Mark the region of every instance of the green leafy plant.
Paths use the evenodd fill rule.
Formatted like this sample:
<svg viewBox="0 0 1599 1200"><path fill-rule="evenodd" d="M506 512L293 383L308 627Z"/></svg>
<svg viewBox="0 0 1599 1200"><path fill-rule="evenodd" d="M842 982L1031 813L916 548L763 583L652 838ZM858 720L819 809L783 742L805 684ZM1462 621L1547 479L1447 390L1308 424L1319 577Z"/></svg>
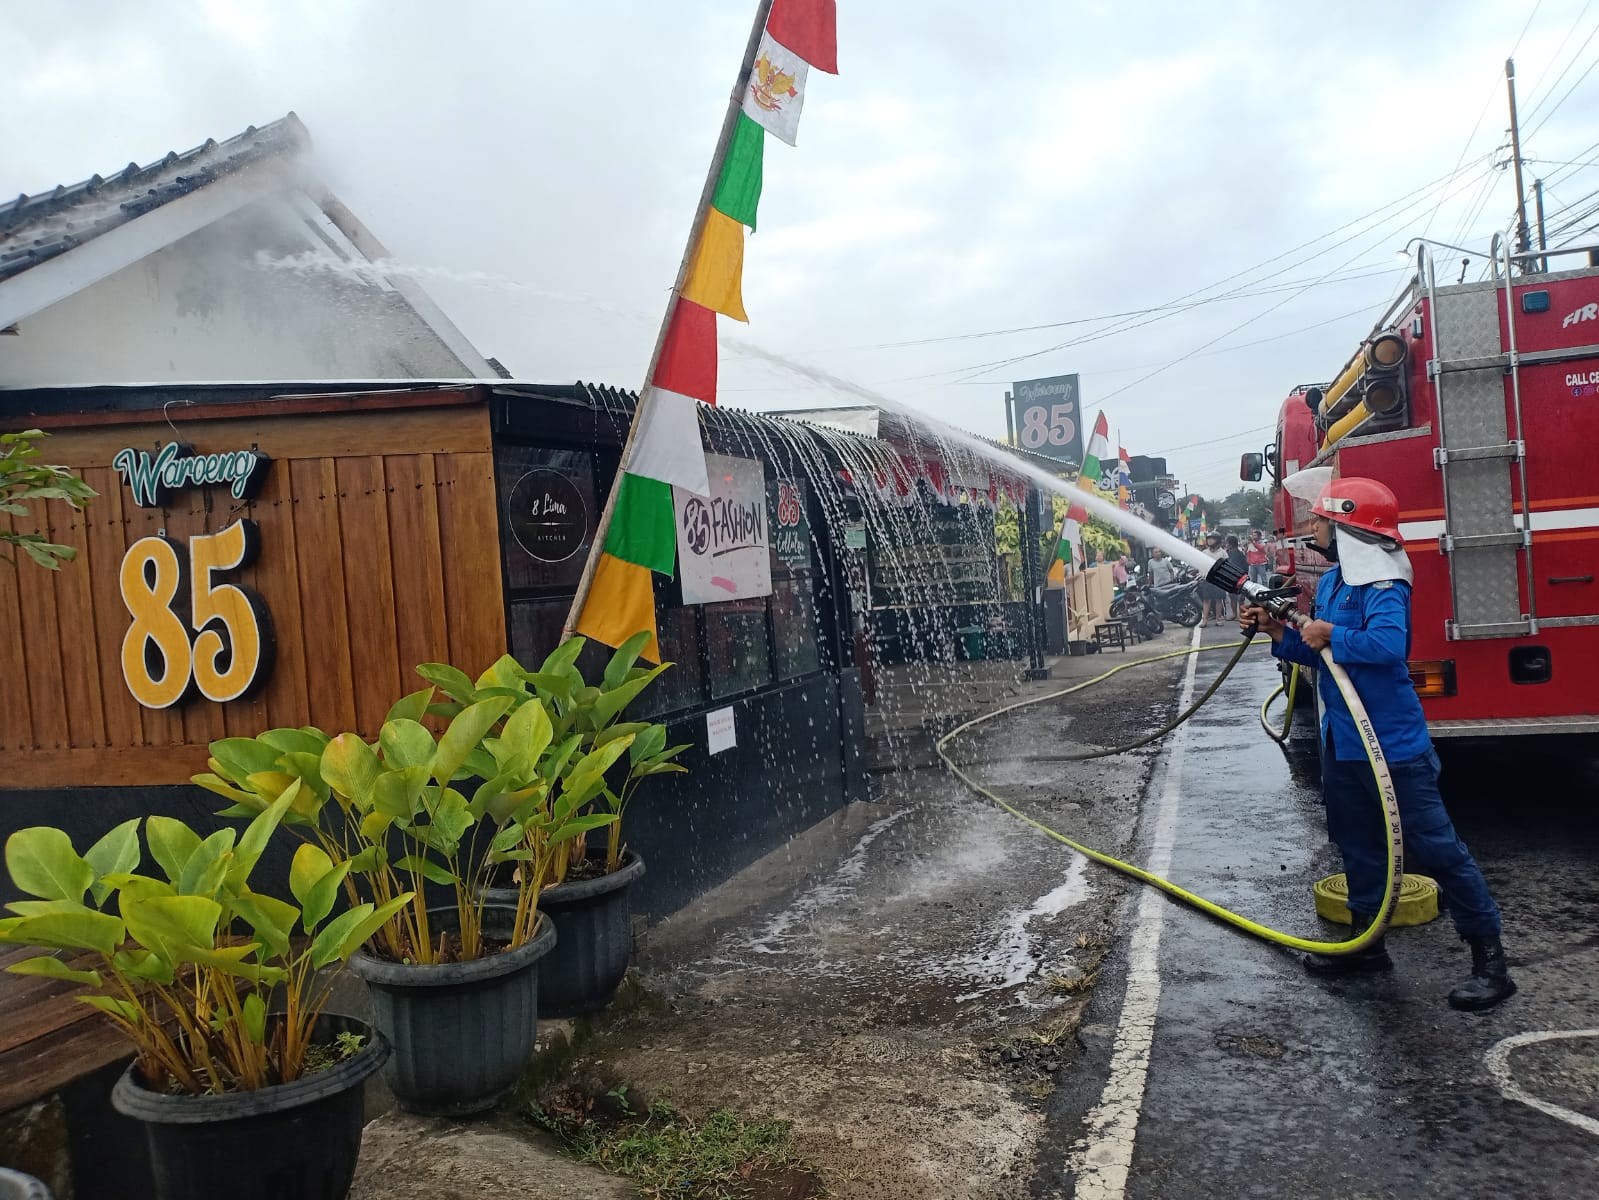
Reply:
<svg viewBox="0 0 1599 1200"><path fill-rule="evenodd" d="M0 435L0 512L26 517L30 512L28 502L63 499L77 509L98 494L93 488L64 468L41 463L39 451L34 443L46 436L41 430L34 429ZM34 532L28 533L0 529L0 544L18 547L37 564L56 571L61 561L74 559L77 552L75 547L48 541L44 535ZM15 565L15 555L0 553L0 557Z"/></svg>
<svg viewBox="0 0 1599 1200"><path fill-rule="evenodd" d="M668 746L666 726L657 723L620 721L626 709L671 663L644 668L636 663L650 635L643 630L626 640L612 655L597 685L588 684L575 664L587 641L574 636L554 649L537 671L524 670L510 655L501 658L475 682L448 664L422 664L417 671L451 698L429 710L439 716L454 716L467 706L502 698L510 701L513 716L529 703L538 703L549 716L554 744L565 753L557 770L570 790L574 773L579 773L585 794L594 780L568 763L600 765L598 792L584 799L610 815L603 872L617 871L623 860L622 820L642 781L652 776L686 771L675 759L688 745ZM587 840L571 839L567 854L554 860L551 881L560 882L587 858ZM480 756L467 762L481 773L490 767ZM626 751L625 771L618 780L613 770Z"/></svg>
<svg viewBox="0 0 1599 1200"><path fill-rule="evenodd" d="M441 736L423 724L436 692L430 687L411 694L392 707L374 744L351 732L332 737L314 728L270 730L255 738L226 738L211 744L210 772L194 776L194 782L234 802L221 816L245 817L261 811L297 784L297 801L283 819L347 869L345 885L352 903L368 897L383 906L402 893L410 897L374 935L374 950L388 959L422 964L481 958L490 949L484 937L484 891L497 869L514 864L518 898L512 927L493 934L513 947L526 943L537 931L537 896L564 844L615 820L611 814L579 811L604 788L604 773L632 744L621 740L582 755L575 735L556 743L550 716L540 703L514 704L497 683L503 662L480 678L485 698L455 707ZM451 889L456 917L454 930L434 930L425 892L427 881ZM476 778L469 797L462 788Z"/></svg>
<svg viewBox="0 0 1599 1200"><path fill-rule="evenodd" d="M351 903L369 900L386 907L403 892L411 897L373 936L374 950L389 960L422 964L479 958L493 949L483 930L487 888L508 881L518 892L512 927L490 933L509 947L523 945L537 933L537 894L582 859L589 831L608 827L608 870L621 862L620 821L642 778L683 768L671 761L685 746L667 747L664 725L618 721L624 708L664 669L634 666L647 636L641 633L614 654L600 686L587 686L573 664L584 643L576 638L556 649L536 671L528 671L506 654L474 680L449 664L422 664L416 671L433 685L404 697L391 708L375 743L349 732L333 737L313 727L269 730L254 738L226 738L210 744L209 770L192 781L232 802L220 816L253 817L298 785L282 823L316 843L331 860L349 868L343 883ZM425 894L427 882L451 889L455 913L454 930L435 930ZM448 723L439 735L422 722L429 718Z"/></svg>
<svg viewBox="0 0 1599 1200"><path fill-rule="evenodd" d="M314 1024L328 1000L330 983L318 971L345 959L412 897L405 893L380 906L364 902L332 915L349 864L337 864L314 844L301 845L293 859L289 882L296 904L250 889L249 878L275 829L300 797L297 781L253 817L242 833L228 826L203 838L179 820L156 815L144 820L144 842L161 875L141 874L140 819L124 822L79 855L65 831L36 826L11 834L4 851L13 884L33 898L7 904L14 916L0 920L0 942L56 951L10 965L9 971L78 983L88 990L78 998L104 1012L136 1046L138 1074L156 1091L202 1094L251 1089L292 1081L308 1069ZM269 1001L277 996L283 1012L269 1019Z"/></svg>

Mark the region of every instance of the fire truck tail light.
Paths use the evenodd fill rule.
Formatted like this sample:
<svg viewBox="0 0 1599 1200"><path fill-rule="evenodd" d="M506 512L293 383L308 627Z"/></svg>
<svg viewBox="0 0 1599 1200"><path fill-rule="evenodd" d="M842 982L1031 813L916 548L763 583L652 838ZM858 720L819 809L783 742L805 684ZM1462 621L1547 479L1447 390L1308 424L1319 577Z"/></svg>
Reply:
<svg viewBox="0 0 1599 1200"><path fill-rule="evenodd" d="M1454 660L1423 660L1408 662L1408 673L1418 695L1422 697L1437 697L1452 696L1456 694L1456 670Z"/></svg>

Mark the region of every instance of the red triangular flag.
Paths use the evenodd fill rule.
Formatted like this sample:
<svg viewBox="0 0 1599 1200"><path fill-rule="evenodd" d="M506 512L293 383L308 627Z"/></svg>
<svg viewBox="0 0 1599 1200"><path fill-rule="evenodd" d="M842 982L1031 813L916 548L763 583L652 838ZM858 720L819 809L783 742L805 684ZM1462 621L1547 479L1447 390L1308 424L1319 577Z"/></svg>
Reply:
<svg viewBox="0 0 1599 1200"><path fill-rule="evenodd" d="M718 359L715 312L680 297L677 301L652 381L655 387L692 397L714 405L717 394Z"/></svg>
<svg viewBox="0 0 1599 1200"><path fill-rule="evenodd" d="M766 32L784 47L804 60L813 69L834 74L838 73L836 57L836 0L774 0L766 25Z"/></svg>

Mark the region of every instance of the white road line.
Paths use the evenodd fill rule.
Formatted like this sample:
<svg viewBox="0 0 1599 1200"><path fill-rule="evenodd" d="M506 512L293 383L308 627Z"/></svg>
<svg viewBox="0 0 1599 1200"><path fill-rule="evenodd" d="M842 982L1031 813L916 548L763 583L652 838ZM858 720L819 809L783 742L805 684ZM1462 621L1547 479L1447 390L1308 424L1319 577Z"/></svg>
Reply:
<svg viewBox="0 0 1599 1200"><path fill-rule="evenodd" d="M1594 1118L1531 1095L1515 1082L1509 1063L1510 1052L1520 1046L1548 1041L1599 1037L1599 1029L1527 1032L1502 1039L1485 1053L1485 1062L1502 1095L1599 1137L1599 1121Z"/></svg>
<svg viewBox="0 0 1599 1200"><path fill-rule="evenodd" d="M1125 1193L1145 1088L1160 996L1159 947L1168 901L1158 890L1146 886L1140 893L1130 945L1126 989L1106 1084L1098 1104L1087 1116L1087 1132L1074 1150L1071 1161L1078 1200L1119 1200ZM1165 876L1170 868L1178 815L1183 762L1190 725L1182 724L1171 736L1165 764L1165 773L1154 821L1154 839L1147 870ZM1198 656L1193 654L1188 661L1177 710L1186 710L1194 693ZM1194 628L1191 642L1196 648L1200 643L1202 626Z"/></svg>

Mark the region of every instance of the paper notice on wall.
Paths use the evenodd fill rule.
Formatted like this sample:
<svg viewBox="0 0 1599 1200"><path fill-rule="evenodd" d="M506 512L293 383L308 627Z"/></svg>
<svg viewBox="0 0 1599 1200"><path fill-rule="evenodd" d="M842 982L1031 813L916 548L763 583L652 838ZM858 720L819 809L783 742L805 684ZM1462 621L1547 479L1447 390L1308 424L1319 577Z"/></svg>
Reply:
<svg viewBox="0 0 1599 1200"><path fill-rule="evenodd" d="M708 752L714 754L736 747L736 734L734 710L731 706L709 712L706 716Z"/></svg>

